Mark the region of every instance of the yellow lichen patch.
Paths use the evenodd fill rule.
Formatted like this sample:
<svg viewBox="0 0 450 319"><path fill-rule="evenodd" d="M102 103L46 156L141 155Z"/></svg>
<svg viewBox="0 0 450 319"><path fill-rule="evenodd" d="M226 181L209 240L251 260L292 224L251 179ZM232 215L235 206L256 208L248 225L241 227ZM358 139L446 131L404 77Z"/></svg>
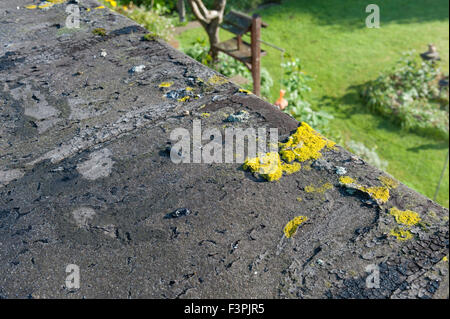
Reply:
<svg viewBox="0 0 450 319"><path fill-rule="evenodd" d="M287 238L289 238L293 236L296 232L299 226L308 220L309 219L305 216L300 216L296 217L292 220L288 222L284 229L284 233Z"/></svg>
<svg viewBox="0 0 450 319"><path fill-rule="evenodd" d="M201 117L206 118L210 117L210 113L203 113L202 112Z"/></svg>
<svg viewBox="0 0 450 319"><path fill-rule="evenodd" d="M397 223L409 226L412 226L418 224L421 220L419 214L415 212L410 210L402 211L395 207L392 207L390 211L390 215L394 216Z"/></svg>
<svg viewBox="0 0 450 319"><path fill-rule="evenodd" d="M341 176L339 180L341 183L347 185L352 184L356 181L354 179L348 176Z"/></svg>
<svg viewBox="0 0 450 319"><path fill-rule="evenodd" d="M114 0L105 0L105 2L109 3L111 6L115 8L116 6L117 8L117 2Z"/></svg>
<svg viewBox="0 0 450 319"><path fill-rule="evenodd" d="M270 180L275 180L281 178L284 172L288 175L297 172L301 169L301 162L313 159L317 159L323 155L319 152L326 147L333 147L335 144L325 138L317 132L312 129L307 123L302 123L297 130L289 139L286 143L279 143L278 147L282 149L278 153L272 152L278 156L278 163L279 169L276 169L275 179L272 175ZM249 165L244 165L244 169L248 169ZM248 161L253 161L257 159L252 159ZM284 161L280 160L283 156Z"/></svg>
<svg viewBox="0 0 450 319"><path fill-rule="evenodd" d="M239 91L240 93L244 93L249 95L253 93L252 92L248 90L240 88Z"/></svg>
<svg viewBox="0 0 450 319"><path fill-rule="evenodd" d="M159 88L167 88L171 87L174 83L172 82L162 82L159 86Z"/></svg>
<svg viewBox="0 0 450 319"><path fill-rule="evenodd" d="M264 178L269 181L274 181L278 180L282 177L283 171L279 154L275 152L271 152L269 153L263 154L258 157L246 160L243 166L243 170L250 170L251 172L260 174Z"/></svg>
<svg viewBox="0 0 450 319"><path fill-rule="evenodd" d="M186 87L186 89L185 90L189 92L194 90L193 89L192 87Z"/></svg>
<svg viewBox="0 0 450 319"><path fill-rule="evenodd" d="M190 96L185 96L183 97L178 99L179 102L185 102L190 99ZM204 112L202 115L202 117L204 113L205 114Z"/></svg>
<svg viewBox="0 0 450 319"><path fill-rule="evenodd" d="M208 81L209 84L212 85L220 85L230 82L227 79L218 75L213 75Z"/></svg>
<svg viewBox="0 0 450 319"><path fill-rule="evenodd" d="M45 1L47 2L36 5L28 5L24 7L27 9L37 9L35 8L43 9L51 7L55 5L56 4L61 4L67 1L68 0L47 0Z"/></svg>
<svg viewBox="0 0 450 319"><path fill-rule="evenodd" d="M284 173L285 171L287 175L289 175L299 171L301 168L301 164L297 162L296 162L292 164L282 163L282 169Z"/></svg>
<svg viewBox="0 0 450 319"><path fill-rule="evenodd" d="M386 186L378 187L367 187L360 185L359 190L364 192L366 193L372 198L382 203L386 203L389 200L390 196L389 188L385 187Z"/></svg>
<svg viewBox="0 0 450 319"><path fill-rule="evenodd" d="M307 171L311 171L312 169L311 165L309 164L305 164L307 165L303 165L303 169Z"/></svg>
<svg viewBox="0 0 450 319"><path fill-rule="evenodd" d="M391 230L390 235L396 237L398 241L399 240L402 241L409 240L413 238L413 234L408 230L405 230L401 228L396 228Z"/></svg>
<svg viewBox="0 0 450 319"><path fill-rule="evenodd" d="M99 7L95 7L94 9L105 9L105 6L97 6Z"/></svg>
<svg viewBox="0 0 450 319"><path fill-rule="evenodd" d="M387 202L389 200L390 196L389 188L385 186L372 187L368 187L364 185L359 184L352 178L348 176L342 176L339 180L341 184L348 188L352 188L368 194L372 199L376 200L379 204L383 204Z"/></svg>
<svg viewBox="0 0 450 319"><path fill-rule="evenodd" d="M55 4L51 3L44 3L39 5L38 4L38 8L42 9L51 7Z"/></svg>
<svg viewBox="0 0 450 319"><path fill-rule="evenodd" d="M323 194L324 193L328 190L333 188L333 185L330 183L325 183L325 184L319 187L315 187L311 185L312 186L307 186L305 187L305 191L308 193L312 193L314 192Z"/></svg>
<svg viewBox="0 0 450 319"><path fill-rule="evenodd" d="M448 262L448 256L444 256L442 260L445 262Z"/></svg>
<svg viewBox="0 0 450 319"><path fill-rule="evenodd" d="M399 182L389 177L385 176L380 176L378 179L380 180L382 184L390 189L394 189L398 187L399 186Z"/></svg>
<svg viewBox="0 0 450 319"><path fill-rule="evenodd" d="M297 201L300 202L302 202L303 199L301 197L297 197Z"/></svg>
<svg viewBox="0 0 450 319"><path fill-rule="evenodd" d="M302 122L293 135L291 135L286 143L281 143L281 149L280 153L283 159L288 162L291 162L295 160L302 162L309 160L321 158L322 154L319 152L326 147L331 147L335 145L335 143L326 139L319 133L312 129L306 122Z"/></svg>

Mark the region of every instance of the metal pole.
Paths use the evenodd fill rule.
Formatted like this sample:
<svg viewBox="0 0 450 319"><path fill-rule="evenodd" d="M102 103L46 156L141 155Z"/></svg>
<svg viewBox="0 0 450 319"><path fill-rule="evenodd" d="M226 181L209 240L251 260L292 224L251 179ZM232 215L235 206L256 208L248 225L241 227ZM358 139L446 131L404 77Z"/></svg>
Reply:
<svg viewBox="0 0 450 319"><path fill-rule="evenodd" d="M448 150L446 160L440 177L438 185L436 189L436 191L433 200L436 201L440 188L441 184L443 178L448 164L449 158L449 152Z"/></svg>
<svg viewBox="0 0 450 319"><path fill-rule="evenodd" d="M260 96L261 92L261 76L260 72L261 66L261 50L260 45L261 31L262 19L258 14L253 15L251 35L252 67L253 86L253 90L255 95Z"/></svg>

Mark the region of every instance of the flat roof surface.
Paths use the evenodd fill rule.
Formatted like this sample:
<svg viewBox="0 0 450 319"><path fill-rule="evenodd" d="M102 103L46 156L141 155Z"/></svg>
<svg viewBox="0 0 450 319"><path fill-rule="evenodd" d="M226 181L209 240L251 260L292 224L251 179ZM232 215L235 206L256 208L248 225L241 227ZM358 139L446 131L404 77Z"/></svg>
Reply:
<svg viewBox="0 0 450 319"><path fill-rule="evenodd" d="M159 40L142 40L147 31L125 17L106 9L97 9L97 1L86 0L79 4L81 18L79 30L65 27L67 2L42 9L26 9L31 0L7 0L0 4L0 298L287 298L448 298L448 210L412 190L338 146L322 148L320 159L302 162L300 170L271 183L243 169L242 164L174 164L170 158L170 134L177 128L192 130L194 120L200 120L203 129L216 128L223 132L227 128L278 128L281 142L294 133L300 123L257 97L242 91L226 79ZM81 270L80 289L66 286L66 267L73 264ZM308 217L292 236L285 236L286 226L294 225L298 216ZM249 112L242 121L228 122L228 116L241 111Z"/></svg>

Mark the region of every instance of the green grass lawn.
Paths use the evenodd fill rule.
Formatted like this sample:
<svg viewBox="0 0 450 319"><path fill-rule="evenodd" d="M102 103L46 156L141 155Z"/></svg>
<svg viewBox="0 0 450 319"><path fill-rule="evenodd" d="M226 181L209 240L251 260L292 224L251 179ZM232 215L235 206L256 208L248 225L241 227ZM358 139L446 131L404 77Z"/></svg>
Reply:
<svg viewBox="0 0 450 319"><path fill-rule="evenodd" d="M258 12L270 26L262 31L263 40L281 47L294 56L300 58L307 73L315 78L309 100L315 108L321 108L333 114L335 118L330 124L332 132L330 138L339 138L342 143L351 140L362 142L370 148L377 145L377 153L384 160L389 161L388 172L410 187L432 198L447 154L448 142L406 133L385 119L369 113L359 99L356 87L376 78L380 73L392 67L404 51L415 50L419 53L425 51L428 43L433 43L437 46L442 58L441 68L448 74L449 50L449 2L445 0L379 0L381 28L377 29L369 29L365 27L366 12L365 7L372 2L355 0L340 1L336 0L285 0L281 6L273 6ZM269 70L274 80L275 85L272 89L273 101L277 98L282 74L280 52L268 47L263 47L269 53L263 60L262 65ZM187 30L177 37L183 47L187 47L198 37L207 38L202 28ZM437 201L441 204L449 208L449 173L448 168ZM225 32L221 33L222 40L232 36Z"/></svg>

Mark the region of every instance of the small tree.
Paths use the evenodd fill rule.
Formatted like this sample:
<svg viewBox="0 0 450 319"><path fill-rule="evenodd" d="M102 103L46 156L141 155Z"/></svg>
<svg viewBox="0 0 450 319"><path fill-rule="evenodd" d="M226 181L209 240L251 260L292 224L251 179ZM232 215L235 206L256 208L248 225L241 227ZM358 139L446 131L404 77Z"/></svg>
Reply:
<svg viewBox="0 0 450 319"><path fill-rule="evenodd" d="M213 10L208 10L204 4L202 0L188 0L189 3L195 16L201 24L207 33L209 38L210 48L210 54L214 62L218 60L218 52L214 47L220 42L219 35L219 25L222 23L226 4L226 0L215 0L213 6Z"/></svg>

